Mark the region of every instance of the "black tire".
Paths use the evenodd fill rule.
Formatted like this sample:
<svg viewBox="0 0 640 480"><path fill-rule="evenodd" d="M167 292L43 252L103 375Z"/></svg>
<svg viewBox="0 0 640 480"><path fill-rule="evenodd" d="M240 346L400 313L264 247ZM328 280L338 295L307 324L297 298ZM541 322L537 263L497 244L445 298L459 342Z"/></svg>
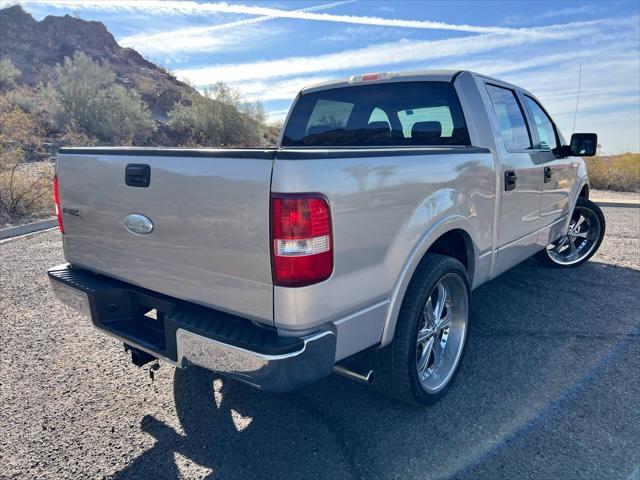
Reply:
<svg viewBox="0 0 640 480"><path fill-rule="evenodd" d="M468 330L468 316L470 301L470 286L466 269L458 260L447 256L435 254L426 254L413 276L402 303L392 342L383 348L371 351L371 360L375 373L373 385L382 393L408 403L416 405L429 405L438 401L448 390L460 367L464 353L466 334ZM466 314L461 350L454 370L445 386L435 393L428 392L421 386L416 363L418 348L416 343L418 331L423 323L423 312L430 295L444 277L452 278L450 274L461 277L464 293L458 301L464 303Z"/></svg>
<svg viewBox="0 0 640 480"><path fill-rule="evenodd" d="M544 265L556 268L573 268L583 264L591 258L596 253L600 246L605 235L606 223L603 212L597 204L583 197L579 197L576 204L576 207L572 213L572 219L579 210L587 210L593 213L594 218L599 222L599 234L593 245L589 247L588 253L574 262L568 263L562 263L554 259L547 248L538 253L535 257Z"/></svg>

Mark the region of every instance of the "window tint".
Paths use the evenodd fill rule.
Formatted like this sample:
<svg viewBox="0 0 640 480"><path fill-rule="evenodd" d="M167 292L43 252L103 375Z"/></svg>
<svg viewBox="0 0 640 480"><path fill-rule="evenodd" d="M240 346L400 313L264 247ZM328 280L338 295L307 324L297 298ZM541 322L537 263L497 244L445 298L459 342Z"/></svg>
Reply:
<svg viewBox="0 0 640 480"><path fill-rule="evenodd" d="M357 85L314 92L302 95L295 104L287 124L283 138L283 146L319 146L446 145L470 145L469 135L458 98L453 86L447 82L394 82L378 84Z"/></svg>
<svg viewBox="0 0 640 480"><path fill-rule="evenodd" d="M553 123L538 103L533 99L528 96L525 96L525 100L533 118L540 142L539 148L544 149L552 150L557 147L556 134Z"/></svg>
<svg viewBox="0 0 640 480"><path fill-rule="evenodd" d="M531 142L523 114L515 96L514 92L508 89L491 85L487 85L487 89L497 117L503 140L508 151L509 150L527 149L531 147Z"/></svg>

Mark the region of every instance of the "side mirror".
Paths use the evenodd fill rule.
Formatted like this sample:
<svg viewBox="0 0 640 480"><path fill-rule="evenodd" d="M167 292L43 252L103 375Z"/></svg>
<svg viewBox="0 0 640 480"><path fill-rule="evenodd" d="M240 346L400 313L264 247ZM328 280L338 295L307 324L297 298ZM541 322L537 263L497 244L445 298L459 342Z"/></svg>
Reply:
<svg viewBox="0 0 640 480"><path fill-rule="evenodd" d="M593 133L574 133L571 138L569 149L569 154L572 156L579 156L586 157L595 155L597 150L597 134Z"/></svg>

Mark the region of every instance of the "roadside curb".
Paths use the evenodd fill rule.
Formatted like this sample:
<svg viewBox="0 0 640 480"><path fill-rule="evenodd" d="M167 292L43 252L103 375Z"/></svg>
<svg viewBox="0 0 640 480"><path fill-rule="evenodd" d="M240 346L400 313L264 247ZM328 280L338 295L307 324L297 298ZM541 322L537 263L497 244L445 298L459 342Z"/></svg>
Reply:
<svg viewBox="0 0 640 480"><path fill-rule="evenodd" d="M57 220L54 216L53 218L22 225L0 229L0 240L2 240L27 234L37 232L55 227L58 225Z"/></svg>
<svg viewBox="0 0 640 480"><path fill-rule="evenodd" d="M596 203L602 207L612 207L635 208L640 208L640 202L635 201L631 200L625 200L613 201L604 199L590 198L590 200Z"/></svg>

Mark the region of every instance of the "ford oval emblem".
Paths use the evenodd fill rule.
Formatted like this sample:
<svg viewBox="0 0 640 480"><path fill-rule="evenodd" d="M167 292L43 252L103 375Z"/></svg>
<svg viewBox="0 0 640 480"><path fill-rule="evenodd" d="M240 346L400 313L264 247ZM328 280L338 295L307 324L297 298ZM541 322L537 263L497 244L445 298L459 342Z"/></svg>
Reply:
<svg viewBox="0 0 640 480"><path fill-rule="evenodd" d="M150 219L143 215L139 214L129 214L124 220L125 228L130 232L134 234L141 235L148 234L152 232L154 228L154 224Z"/></svg>

